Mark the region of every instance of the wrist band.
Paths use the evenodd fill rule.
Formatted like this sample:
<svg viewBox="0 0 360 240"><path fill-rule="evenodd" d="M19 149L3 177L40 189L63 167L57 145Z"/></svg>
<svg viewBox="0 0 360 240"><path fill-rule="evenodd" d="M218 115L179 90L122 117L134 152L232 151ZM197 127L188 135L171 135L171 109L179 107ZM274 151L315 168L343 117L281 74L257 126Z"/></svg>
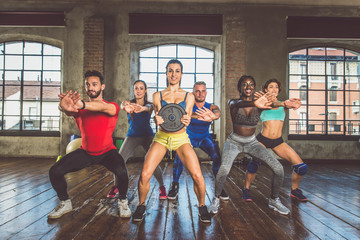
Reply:
<svg viewBox="0 0 360 240"><path fill-rule="evenodd" d="M79 109L81 110L85 109L85 103L82 99L81 102L83 103L83 107Z"/></svg>

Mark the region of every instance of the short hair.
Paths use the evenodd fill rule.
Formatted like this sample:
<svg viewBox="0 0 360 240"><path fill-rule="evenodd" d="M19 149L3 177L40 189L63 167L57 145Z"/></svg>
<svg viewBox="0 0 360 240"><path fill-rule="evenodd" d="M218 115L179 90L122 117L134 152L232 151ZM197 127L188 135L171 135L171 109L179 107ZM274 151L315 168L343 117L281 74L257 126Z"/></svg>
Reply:
<svg viewBox="0 0 360 240"><path fill-rule="evenodd" d="M95 70L89 70L85 72L84 77L86 80L89 77L99 77L101 84L104 84L104 78L103 76L99 71Z"/></svg>
<svg viewBox="0 0 360 240"><path fill-rule="evenodd" d="M194 83L193 88L195 88L195 86L200 85L204 85L206 88L206 83L203 81L198 81Z"/></svg>
<svg viewBox="0 0 360 240"><path fill-rule="evenodd" d="M170 62L169 60L166 66L166 71L167 73L168 66L171 64L179 64L181 68L181 73L183 73L183 66L181 62L179 60L175 59L171 59Z"/></svg>
<svg viewBox="0 0 360 240"><path fill-rule="evenodd" d="M254 77L250 75L242 75L239 80L238 83L237 88L238 86L238 90L240 93L241 89L242 82L248 79L250 79L254 82L254 86L256 87L256 83Z"/></svg>
<svg viewBox="0 0 360 240"><path fill-rule="evenodd" d="M277 84L279 88L279 94L281 90L281 84L277 79L273 78L268 80L267 80L262 89L263 89L264 92L266 88L267 89L269 84L273 82L277 83Z"/></svg>

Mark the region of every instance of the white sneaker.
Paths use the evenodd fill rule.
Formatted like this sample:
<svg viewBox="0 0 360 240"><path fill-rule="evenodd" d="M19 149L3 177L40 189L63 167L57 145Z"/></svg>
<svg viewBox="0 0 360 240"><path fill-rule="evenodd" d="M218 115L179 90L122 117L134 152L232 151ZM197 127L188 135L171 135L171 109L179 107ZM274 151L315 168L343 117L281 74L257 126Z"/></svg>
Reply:
<svg viewBox="0 0 360 240"><path fill-rule="evenodd" d="M220 202L219 198L214 196L213 200L210 205L208 209L210 213L216 214L218 211L219 206Z"/></svg>
<svg viewBox="0 0 360 240"><path fill-rule="evenodd" d="M48 218L52 219L56 219L59 218L65 214L72 211L72 204L70 199L64 201L60 201L60 202L48 216Z"/></svg>
<svg viewBox="0 0 360 240"><path fill-rule="evenodd" d="M290 210L282 204L279 197L278 197L274 199L271 199L270 197L268 205L270 209L274 209L272 210L279 212L281 214L286 215L290 213Z"/></svg>
<svg viewBox="0 0 360 240"><path fill-rule="evenodd" d="M129 208L128 204L128 200L126 199L118 199L118 203L119 213L120 217L123 218L131 217L131 210Z"/></svg>

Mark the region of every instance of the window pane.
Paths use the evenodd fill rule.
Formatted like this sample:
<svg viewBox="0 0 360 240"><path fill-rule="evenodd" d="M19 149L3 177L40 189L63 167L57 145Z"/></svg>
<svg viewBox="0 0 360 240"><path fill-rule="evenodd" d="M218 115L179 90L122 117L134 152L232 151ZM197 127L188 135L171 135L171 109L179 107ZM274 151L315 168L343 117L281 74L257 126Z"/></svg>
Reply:
<svg viewBox="0 0 360 240"><path fill-rule="evenodd" d="M148 97L148 101L153 102L153 94L158 91L157 90L156 88L149 88L147 89Z"/></svg>
<svg viewBox="0 0 360 240"><path fill-rule="evenodd" d="M308 74L311 75L325 75L325 62L321 61L309 61L308 64Z"/></svg>
<svg viewBox="0 0 360 240"><path fill-rule="evenodd" d="M325 121L309 121L308 126L308 128L307 128L309 132L309 134L324 134L326 133L325 129L326 125L325 127Z"/></svg>
<svg viewBox="0 0 360 240"><path fill-rule="evenodd" d="M325 119L326 115L326 111L325 106L309 106L308 119L311 120L327 120Z"/></svg>
<svg viewBox="0 0 360 240"><path fill-rule="evenodd" d="M45 44L44 43L43 49L44 47L43 54L46 55L56 55L60 56L61 54L61 48L60 48L53 46Z"/></svg>
<svg viewBox="0 0 360 240"><path fill-rule="evenodd" d="M206 102L213 103L214 103L214 98L213 100L214 94L214 93L213 89L208 89L207 91Z"/></svg>
<svg viewBox="0 0 360 240"><path fill-rule="evenodd" d="M195 73L195 59L178 59L182 62L183 66L183 73Z"/></svg>
<svg viewBox="0 0 360 240"><path fill-rule="evenodd" d="M5 54L22 54L23 52L23 42L9 42L5 43Z"/></svg>
<svg viewBox="0 0 360 240"><path fill-rule="evenodd" d="M43 86L43 101L52 100L57 102L58 100L58 95L60 92L60 86L56 87L48 86L44 85L46 86ZM57 106L56 107L57 109Z"/></svg>
<svg viewBox="0 0 360 240"><path fill-rule="evenodd" d="M156 72L157 60L158 59L152 58L144 58L146 59L141 59L140 64L140 72Z"/></svg>
<svg viewBox="0 0 360 240"><path fill-rule="evenodd" d="M5 100L20 100L20 86L15 86L8 85L7 87L6 85L4 91L5 95Z"/></svg>
<svg viewBox="0 0 360 240"><path fill-rule="evenodd" d="M61 69L61 57L49 56L44 56L43 59L43 69L46 70L57 70Z"/></svg>
<svg viewBox="0 0 360 240"><path fill-rule="evenodd" d="M360 121L354 121L350 120L352 121L346 121L345 123L346 127L346 131L345 134L348 135L360 135Z"/></svg>
<svg viewBox="0 0 360 240"><path fill-rule="evenodd" d="M178 58L195 58L195 48L194 46L184 45L179 45L178 48Z"/></svg>
<svg viewBox="0 0 360 240"><path fill-rule="evenodd" d="M44 116L42 119L42 130L45 131L59 131L59 117L49 116Z"/></svg>
<svg viewBox="0 0 360 240"><path fill-rule="evenodd" d="M24 54L31 54L40 55L42 50L42 45L41 43L31 42L25 42L24 49Z"/></svg>
<svg viewBox="0 0 360 240"><path fill-rule="evenodd" d="M140 73L139 78L141 80L145 81L147 85L148 89L150 87L156 87L157 83L157 74L155 73Z"/></svg>
<svg viewBox="0 0 360 240"><path fill-rule="evenodd" d="M358 61L346 61L345 64L345 74L346 76L350 76L359 75L360 74L359 69L360 69L360 65Z"/></svg>
<svg viewBox="0 0 360 240"><path fill-rule="evenodd" d="M20 117L18 116L4 116L4 130L19 130L20 128Z"/></svg>
<svg viewBox="0 0 360 240"><path fill-rule="evenodd" d="M142 57L152 57L157 56L157 47L151 47L153 48L148 48L140 51L140 52L139 56Z"/></svg>
<svg viewBox="0 0 360 240"><path fill-rule="evenodd" d="M21 71L5 71L4 77L5 81L5 84L20 84L22 78L21 75Z"/></svg>
<svg viewBox="0 0 360 240"><path fill-rule="evenodd" d="M360 108L359 101L355 101L353 105L349 106L347 106L345 107L346 119L349 120L360 120L359 110Z"/></svg>
<svg viewBox="0 0 360 240"><path fill-rule="evenodd" d="M309 89L316 90L314 89L323 90L326 88L325 82L325 78L326 80L325 76L309 76Z"/></svg>
<svg viewBox="0 0 360 240"><path fill-rule="evenodd" d="M339 90L338 91L336 87L332 87L328 92L328 104L331 105L343 105L344 103L343 99L344 95L343 96L343 91Z"/></svg>
<svg viewBox="0 0 360 240"><path fill-rule="evenodd" d="M357 105L357 104L359 101L359 95L360 95L358 91L345 91L345 105Z"/></svg>
<svg viewBox="0 0 360 240"><path fill-rule="evenodd" d="M343 62L337 61L330 61L329 63L328 61L326 67L327 71L327 75L330 75L332 80L337 80L338 76L339 75L343 75L343 69L344 67Z"/></svg>
<svg viewBox="0 0 360 240"><path fill-rule="evenodd" d="M40 108L41 102L38 100L34 100L30 101L30 99L26 101L23 101L23 119L27 119L27 120L31 119L31 117L35 116L39 116L40 114Z"/></svg>
<svg viewBox="0 0 360 240"><path fill-rule="evenodd" d="M23 130L40 130L40 117L30 116L24 116L23 119Z"/></svg>
<svg viewBox="0 0 360 240"><path fill-rule="evenodd" d="M303 101L304 100L300 98L300 92L302 91L298 90L293 90L289 91L289 98L299 98ZM305 98L306 100L306 97Z"/></svg>
<svg viewBox="0 0 360 240"><path fill-rule="evenodd" d="M23 68L23 57L21 56L16 56L6 55L5 58L5 69L8 70L18 70Z"/></svg>
<svg viewBox="0 0 360 240"><path fill-rule="evenodd" d="M29 82L37 82L37 84L40 84L41 80L41 71L24 71L24 81ZM29 83L24 83L27 84Z"/></svg>
<svg viewBox="0 0 360 240"><path fill-rule="evenodd" d="M192 89L195 82L195 79L194 74L183 74L181 82L181 88L188 88Z"/></svg>
<svg viewBox="0 0 360 240"><path fill-rule="evenodd" d="M316 105L325 105L325 91L311 91L307 92L309 93L309 104Z"/></svg>
<svg viewBox="0 0 360 240"><path fill-rule="evenodd" d="M159 80L158 87L165 88L167 87L167 78L165 74L159 74L159 78L158 76Z"/></svg>
<svg viewBox="0 0 360 240"><path fill-rule="evenodd" d="M11 101L7 99L4 102L4 109L5 115L20 115L20 101Z"/></svg>
<svg viewBox="0 0 360 240"><path fill-rule="evenodd" d="M43 116L47 116L58 117L60 113L58 109L58 101L48 101L44 100L42 104L42 112Z"/></svg>
<svg viewBox="0 0 360 240"><path fill-rule="evenodd" d="M196 81L204 81L206 83L206 87L209 88L214 88L214 81L213 74L196 74Z"/></svg>
<svg viewBox="0 0 360 240"><path fill-rule="evenodd" d="M208 49L202 48L197 47L196 50L196 58L214 58L214 53L213 51Z"/></svg>
<svg viewBox="0 0 360 240"><path fill-rule="evenodd" d="M0 51L0 69L3 70L4 68L4 56L3 53L2 55Z"/></svg>
<svg viewBox="0 0 360 240"><path fill-rule="evenodd" d="M23 100L40 100L40 86L24 86L23 89Z"/></svg>
<svg viewBox="0 0 360 240"><path fill-rule="evenodd" d="M161 45L163 46L159 46L159 57L176 58L176 45Z"/></svg>
<svg viewBox="0 0 360 240"><path fill-rule="evenodd" d="M43 78L44 82L48 82L54 84L54 85L57 84L59 85L61 81L61 72L57 72L43 71Z"/></svg>
<svg viewBox="0 0 360 240"><path fill-rule="evenodd" d="M41 70L42 68L42 57L40 56L25 56L24 59L24 69L27 70Z"/></svg>
<svg viewBox="0 0 360 240"><path fill-rule="evenodd" d="M196 62L196 71L200 73L212 73L213 71L213 59L197 59Z"/></svg>

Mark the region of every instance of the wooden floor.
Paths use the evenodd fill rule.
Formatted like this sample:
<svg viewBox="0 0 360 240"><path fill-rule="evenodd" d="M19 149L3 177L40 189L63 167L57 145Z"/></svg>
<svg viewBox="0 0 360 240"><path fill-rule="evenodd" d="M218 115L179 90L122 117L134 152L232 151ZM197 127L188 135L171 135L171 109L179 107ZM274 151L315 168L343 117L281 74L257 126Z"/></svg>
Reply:
<svg viewBox="0 0 360 240"><path fill-rule="evenodd" d="M132 223L130 219L119 219L116 200L106 199L106 193L112 185L112 174L100 166L95 166L67 175L69 193L72 199L74 211L57 220L48 220L47 215L57 205L58 200L48 178L48 170L53 163L53 159L3 159L0 162L0 239L141 239L304 239L360 239L360 164L310 163L310 169L301 184L304 193L310 200L306 203L300 203L291 200L289 196L290 182L290 166L284 162L285 178L280 198L286 206L291 209L291 215L287 217L278 214L267 208L267 199L269 195L270 173L266 166L262 166L252 189L253 203L241 202L241 189L244 177L244 165L240 163L234 164L225 187L230 196L230 201L221 202L219 213L213 217L211 224L204 224L199 221L196 196L193 191L193 182L185 170L180 180L180 193L177 201L158 200L158 183L152 178L147 204L147 212L145 220L141 223ZM138 204L137 183L142 163L138 161L127 164L130 178L128 196L132 213ZM214 181L210 163L202 163L202 169L206 183L206 204L209 204L214 194ZM165 184L168 189L171 181L172 162L162 162Z"/></svg>

